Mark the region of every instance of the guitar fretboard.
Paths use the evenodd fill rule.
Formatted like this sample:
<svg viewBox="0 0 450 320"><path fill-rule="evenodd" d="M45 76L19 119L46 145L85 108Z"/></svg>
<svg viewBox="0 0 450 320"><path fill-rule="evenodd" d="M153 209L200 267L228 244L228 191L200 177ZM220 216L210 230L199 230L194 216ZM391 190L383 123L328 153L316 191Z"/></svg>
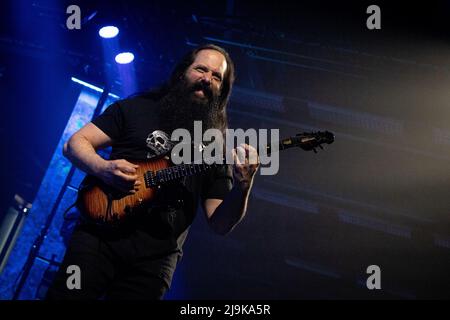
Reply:
<svg viewBox="0 0 450 320"><path fill-rule="evenodd" d="M203 173L207 171L218 164L213 164L209 165L205 163L200 164L185 164L177 165L156 171L156 172L151 171L147 171L144 175L144 179L146 187L154 187L166 183L187 177ZM279 142L279 150L283 150L292 146L292 139L284 139ZM267 154L271 154L270 145L263 148Z"/></svg>
<svg viewBox="0 0 450 320"><path fill-rule="evenodd" d="M183 164L170 167L156 171L147 171L144 175L144 180L147 187L153 187L176 180L181 179L185 177L192 176L203 173L217 165L215 164L210 165L203 163L201 164Z"/></svg>
<svg viewBox="0 0 450 320"><path fill-rule="evenodd" d="M203 173L204 173L218 164L210 164L203 163L201 164L185 164L177 165L156 171L147 171L144 175L144 179L146 187L155 187L168 182ZM280 140L278 144L278 149L283 150L295 147L300 147L306 150L313 150L316 152L315 147L319 146L320 148L322 143L332 143L334 140L334 135L328 131L324 133L308 134L301 134L285 139ZM273 152L270 145L266 145L266 146L258 148L258 152L264 151L268 156Z"/></svg>

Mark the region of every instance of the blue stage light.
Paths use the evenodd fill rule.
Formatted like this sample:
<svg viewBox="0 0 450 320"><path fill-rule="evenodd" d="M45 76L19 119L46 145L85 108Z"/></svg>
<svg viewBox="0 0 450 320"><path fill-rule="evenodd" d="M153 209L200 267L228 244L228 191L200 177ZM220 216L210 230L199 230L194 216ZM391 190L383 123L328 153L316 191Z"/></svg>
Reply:
<svg viewBox="0 0 450 320"><path fill-rule="evenodd" d="M106 27L102 27L99 31L99 35L104 38L113 38L118 35L119 31L120 30L116 27L114 26L104 26Z"/></svg>
<svg viewBox="0 0 450 320"><path fill-rule="evenodd" d="M81 80L74 77L71 77L71 79L72 81L80 84L97 92L102 93L103 91L103 89L93 85ZM108 93L108 95L114 98L119 99L120 97L112 93Z"/></svg>
<svg viewBox="0 0 450 320"><path fill-rule="evenodd" d="M130 52L124 52L116 55L115 60L117 63L122 64L126 64L131 63L134 59L134 55Z"/></svg>

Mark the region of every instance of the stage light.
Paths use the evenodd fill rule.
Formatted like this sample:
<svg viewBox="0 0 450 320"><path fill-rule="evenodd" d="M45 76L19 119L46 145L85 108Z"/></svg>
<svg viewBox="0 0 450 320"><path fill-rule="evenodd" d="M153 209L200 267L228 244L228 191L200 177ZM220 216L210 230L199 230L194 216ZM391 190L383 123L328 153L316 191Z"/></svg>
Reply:
<svg viewBox="0 0 450 320"><path fill-rule="evenodd" d="M116 55L115 60L117 63L122 64L127 64L133 61L134 59L134 55L130 52L124 52Z"/></svg>
<svg viewBox="0 0 450 320"><path fill-rule="evenodd" d="M99 35L103 38L113 38L118 35L119 31L119 30L117 27L113 26L104 26L106 27L102 27L99 31Z"/></svg>
<svg viewBox="0 0 450 320"><path fill-rule="evenodd" d="M104 92L102 91L104 90L98 87L81 80L74 77L71 77L71 79L72 81L82 85L95 91L100 93ZM119 99L121 98L117 95L110 93L108 95L114 98Z"/></svg>

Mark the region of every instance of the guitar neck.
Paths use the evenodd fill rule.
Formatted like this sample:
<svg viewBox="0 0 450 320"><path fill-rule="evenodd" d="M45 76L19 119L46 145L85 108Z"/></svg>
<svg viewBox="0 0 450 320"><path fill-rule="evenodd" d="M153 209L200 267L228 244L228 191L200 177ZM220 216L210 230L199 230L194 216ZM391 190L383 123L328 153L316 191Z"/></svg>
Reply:
<svg viewBox="0 0 450 320"><path fill-rule="evenodd" d="M165 183L173 181L187 177L196 175L204 173L213 168L218 164L210 164L202 163L200 164L182 164L173 166L159 170L155 172L151 171L147 171L144 176L146 185L148 187L154 187L159 185ZM298 145L298 139L301 139L300 135L299 137L294 137L283 139L279 141L279 150L284 150ZM266 145L266 146L258 148L260 153L261 149L265 151L269 156L272 152L271 145ZM225 161L224 157L222 160Z"/></svg>
<svg viewBox="0 0 450 320"><path fill-rule="evenodd" d="M280 140L278 144L278 150L285 150L294 147L309 143L310 139L309 137L299 135L299 136L290 137L285 139ZM271 145L269 144L263 147L267 155L269 155L275 151L271 149Z"/></svg>
<svg viewBox="0 0 450 320"><path fill-rule="evenodd" d="M147 187L155 187L162 184L181 179L187 177L197 175L205 172L213 168L216 164L209 165L204 163L200 164L182 164L173 166L159 170L155 172L151 171L147 171L144 176L145 183Z"/></svg>

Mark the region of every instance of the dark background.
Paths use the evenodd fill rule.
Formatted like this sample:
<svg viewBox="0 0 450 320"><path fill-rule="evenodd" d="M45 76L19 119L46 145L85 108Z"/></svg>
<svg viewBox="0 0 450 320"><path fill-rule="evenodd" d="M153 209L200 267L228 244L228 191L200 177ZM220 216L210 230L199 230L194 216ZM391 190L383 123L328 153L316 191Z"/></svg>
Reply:
<svg viewBox="0 0 450 320"><path fill-rule="evenodd" d="M279 128L282 137L309 130L330 130L336 134L336 142L318 154L289 149L280 155L280 172L275 176L257 176L246 219L234 232L225 238L214 235L206 226L202 217L196 220L186 245L186 251L168 298L242 298L253 299L348 298L449 298L450 236L449 164L450 126L450 32L449 27L450 5L449 1L405 2L340 2L306 1L301 3L229 1L118 1L110 2L88 1L69 2L37 1L4 1L1 6L0 59L0 87L2 116L0 122L2 159L0 168L1 186L0 213L5 212L16 192L32 202L77 97L69 77L76 76L99 86L107 82L98 27L109 21L119 26L121 47L133 50L139 91L156 85L166 78L175 62L195 44L210 42L221 45L229 51L237 67L236 89L229 110L231 127L254 128ZM67 30L65 8L70 4L79 4L84 19L81 30ZM366 268L374 263L382 269L382 289L376 292L366 289ZM381 7L381 30L368 30L366 9L372 3ZM112 80L112 91L120 92L120 78Z"/></svg>

